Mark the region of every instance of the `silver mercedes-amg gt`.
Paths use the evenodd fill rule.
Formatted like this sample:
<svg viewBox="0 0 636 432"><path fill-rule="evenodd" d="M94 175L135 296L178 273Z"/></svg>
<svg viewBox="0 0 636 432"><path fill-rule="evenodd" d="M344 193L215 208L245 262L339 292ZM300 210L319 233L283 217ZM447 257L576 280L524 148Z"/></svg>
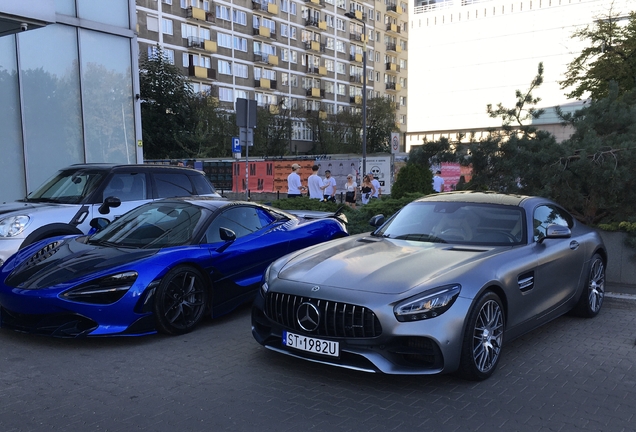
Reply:
<svg viewBox="0 0 636 432"><path fill-rule="evenodd" d="M386 221L380 214L370 220L376 231L329 242L288 255L274 262L267 270L253 307L252 332L256 340L269 349L308 360L357 370L395 374L429 374L455 372L468 379L481 380L488 378L496 369L505 343L569 311L584 317L593 317L599 313L604 297L607 251L598 233L578 222L558 204L543 198L478 192L452 192L432 195L412 202Z"/></svg>

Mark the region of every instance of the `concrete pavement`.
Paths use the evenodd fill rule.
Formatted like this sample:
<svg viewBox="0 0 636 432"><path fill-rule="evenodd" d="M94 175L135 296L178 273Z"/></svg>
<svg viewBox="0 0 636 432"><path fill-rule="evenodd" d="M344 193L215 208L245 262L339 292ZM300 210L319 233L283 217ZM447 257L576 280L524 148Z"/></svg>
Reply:
<svg viewBox="0 0 636 432"><path fill-rule="evenodd" d="M208 321L191 334L178 337L155 336L136 338L65 340L22 334L0 328L0 431L257 431L394 431L415 430L438 431L635 431L636 423L636 291L621 293L611 285L602 311L594 320L564 316L506 345L497 373L486 382L467 382L451 376L415 377L389 376L354 372L307 362L270 352L256 343L250 333L250 307L244 307L223 318Z"/></svg>

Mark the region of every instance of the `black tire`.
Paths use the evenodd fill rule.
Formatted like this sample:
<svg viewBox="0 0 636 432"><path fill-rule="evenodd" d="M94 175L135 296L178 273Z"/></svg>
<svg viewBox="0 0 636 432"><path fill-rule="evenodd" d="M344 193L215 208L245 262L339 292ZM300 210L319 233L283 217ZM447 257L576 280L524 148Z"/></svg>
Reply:
<svg viewBox="0 0 636 432"><path fill-rule="evenodd" d="M600 255L595 254L590 261L589 273L585 282L585 286L577 304L572 311L574 315L587 318L595 317L599 313L603 303L605 291L605 265Z"/></svg>
<svg viewBox="0 0 636 432"><path fill-rule="evenodd" d="M153 305L156 329L160 332L171 335L178 335L191 332L201 321L206 313L209 293L204 277L197 269L187 266L181 266L173 269L166 274L157 288L155 293L154 306Z"/></svg>
<svg viewBox="0 0 636 432"><path fill-rule="evenodd" d="M505 327L503 306L499 297L490 290L481 295L469 315L462 345L460 365L458 372L460 376L468 380L479 381L489 378L497 367L502 351Z"/></svg>

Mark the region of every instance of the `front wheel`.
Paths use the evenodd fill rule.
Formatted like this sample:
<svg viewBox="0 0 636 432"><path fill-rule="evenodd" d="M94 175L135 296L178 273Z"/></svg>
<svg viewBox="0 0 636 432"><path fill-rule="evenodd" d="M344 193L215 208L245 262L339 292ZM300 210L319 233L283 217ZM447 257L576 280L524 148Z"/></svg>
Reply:
<svg viewBox="0 0 636 432"><path fill-rule="evenodd" d="M595 254L590 261L590 268L585 287L577 304L572 311L575 315L588 318L594 317L599 313L604 300L605 288L605 265L600 255Z"/></svg>
<svg viewBox="0 0 636 432"><path fill-rule="evenodd" d="M462 377L466 379L478 381L484 380L491 376L495 370L499 361L503 344L504 332L504 315L501 301L495 293L488 291L479 298L469 316L463 341L459 372Z"/></svg>
<svg viewBox="0 0 636 432"><path fill-rule="evenodd" d="M193 330L203 318L206 310L208 299L208 292L203 275L194 267L176 267L166 274L157 288L155 295L154 308L155 324L158 331L166 334L175 335L185 334Z"/></svg>

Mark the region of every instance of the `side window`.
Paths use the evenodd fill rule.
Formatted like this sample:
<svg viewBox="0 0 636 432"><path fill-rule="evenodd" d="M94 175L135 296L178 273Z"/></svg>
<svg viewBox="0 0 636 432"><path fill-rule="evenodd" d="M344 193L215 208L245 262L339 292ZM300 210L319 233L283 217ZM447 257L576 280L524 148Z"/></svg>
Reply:
<svg viewBox="0 0 636 432"><path fill-rule="evenodd" d="M184 173L153 173L157 190L158 198L165 198L194 195L193 186L188 176Z"/></svg>
<svg viewBox="0 0 636 432"><path fill-rule="evenodd" d="M232 230L238 239L239 238L259 230L273 221L272 216L261 210L253 207L244 206L233 207L219 214L212 222L207 230L205 242L209 243L213 243L221 241L219 229L224 228Z"/></svg>
<svg viewBox="0 0 636 432"><path fill-rule="evenodd" d="M552 224L555 224L567 227L571 229L573 225L573 220L570 215L555 206L547 205L543 205L535 208L533 219L534 229L533 233L534 241L537 241L545 236L547 231L547 227Z"/></svg>
<svg viewBox="0 0 636 432"><path fill-rule="evenodd" d="M103 198L114 196L118 198L123 202L129 201L144 200L147 198L146 177L144 173L119 173L112 176L104 190L103 194Z"/></svg>
<svg viewBox="0 0 636 432"><path fill-rule="evenodd" d="M194 175L190 177L196 189L196 193L199 195L203 195L212 194L215 192L213 187L204 175Z"/></svg>

